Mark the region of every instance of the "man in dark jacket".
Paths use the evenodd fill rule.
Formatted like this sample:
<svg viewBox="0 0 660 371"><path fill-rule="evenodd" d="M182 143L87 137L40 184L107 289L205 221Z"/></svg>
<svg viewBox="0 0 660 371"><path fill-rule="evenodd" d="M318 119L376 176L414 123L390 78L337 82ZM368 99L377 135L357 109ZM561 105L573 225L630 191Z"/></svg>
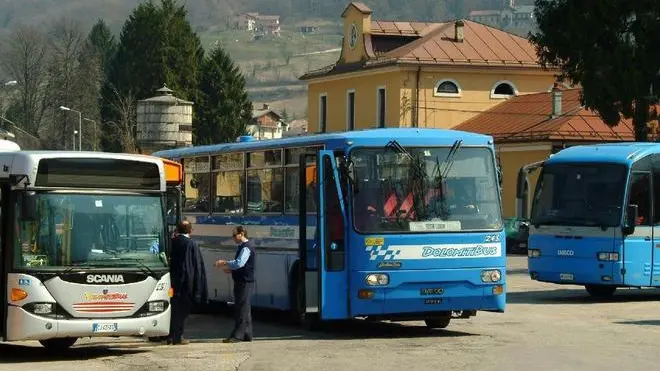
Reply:
<svg viewBox="0 0 660 371"><path fill-rule="evenodd" d="M206 276L201 254L199 247L191 238L192 227L189 221L183 221L177 224L177 234L172 242L170 271L171 283L174 293L171 299L172 310L170 332L167 344L186 344L189 342L183 339L184 323L195 302L203 304L207 299L207 287Z"/></svg>
<svg viewBox="0 0 660 371"><path fill-rule="evenodd" d="M229 261L220 260L216 261L216 267L221 267L227 272L231 272L234 283L234 305L235 325L229 337L222 342L231 343L242 341L252 341L251 299L254 291L256 252L247 238L247 232L245 228L239 226L234 229L232 236L234 241L238 246L234 259Z"/></svg>

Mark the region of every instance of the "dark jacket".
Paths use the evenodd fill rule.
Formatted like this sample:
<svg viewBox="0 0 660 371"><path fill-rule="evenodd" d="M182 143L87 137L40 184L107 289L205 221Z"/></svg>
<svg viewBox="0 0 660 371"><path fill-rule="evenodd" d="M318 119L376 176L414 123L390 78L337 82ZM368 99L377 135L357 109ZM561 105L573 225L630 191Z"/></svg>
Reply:
<svg viewBox="0 0 660 371"><path fill-rule="evenodd" d="M172 241L170 275L171 273L171 282L175 295L188 295L196 302L202 304L206 303L208 296L206 274L200 249L196 243L188 237L183 235L177 235Z"/></svg>
<svg viewBox="0 0 660 371"><path fill-rule="evenodd" d="M244 247L247 247L250 251L250 255L246 262L244 266L238 269L232 271L232 277L234 281L247 282L254 282L254 272L256 260L256 252L249 241L247 241L238 245L234 260L235 259L238 259Z"/></svg>

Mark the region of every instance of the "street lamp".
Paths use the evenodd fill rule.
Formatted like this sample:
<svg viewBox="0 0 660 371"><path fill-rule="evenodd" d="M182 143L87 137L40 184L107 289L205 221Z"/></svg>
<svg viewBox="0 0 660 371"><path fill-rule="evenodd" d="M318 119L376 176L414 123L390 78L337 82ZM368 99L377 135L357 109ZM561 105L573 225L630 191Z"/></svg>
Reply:
<svg viewBox="0 0 660 371"><path fill-rule="evenodd" d="M77 129L76 131L75 129L73 132L73 151L77 150L76 149L76 136L78 133ZM80 152L80 149L79 150Z"/></svg>
<svg viewBox="0 0 660 371"><path fill-rule="evenodd" d="M81 139L82 137L82 114L81 112L64 106L60 106L59 109L65 111L70 111L77 112L79 116L79 127L77 132L78 136L78 150L81 151L82 149ZM75 147L75 140L74 141L74 149ZM75 134L74 133L74 137L75 139Z"/></svg>
<svg viewBox="0 0 660 371"><path fill-rule="evenodd" d="M93 123L93 128L94 132L93 139L94 140L93 145L93 150L96 151L97 151L97 134L96 121L91 119L85 118L83 116L83 120L88 121Z"/></svg>

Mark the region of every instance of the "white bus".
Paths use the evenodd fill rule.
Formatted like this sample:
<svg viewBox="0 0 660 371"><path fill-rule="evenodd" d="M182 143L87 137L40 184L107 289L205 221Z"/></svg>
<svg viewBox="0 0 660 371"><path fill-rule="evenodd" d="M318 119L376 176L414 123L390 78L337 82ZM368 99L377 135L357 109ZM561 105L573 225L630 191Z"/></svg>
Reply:
<svg viewBox="0 0 660 371"><path fill-rule="evenodd" d="M169 244L166 208L167 174L175 174L179 164L148 156L91 152L22 151L8 143L0 141L0 258L0 292L6 299L0 305L0 341L38 340L44 347L62 350L71 347L79 337L116 336L140 336L153 338L168 335L170 323L170 303L171 292L168 260Z"/></svg>

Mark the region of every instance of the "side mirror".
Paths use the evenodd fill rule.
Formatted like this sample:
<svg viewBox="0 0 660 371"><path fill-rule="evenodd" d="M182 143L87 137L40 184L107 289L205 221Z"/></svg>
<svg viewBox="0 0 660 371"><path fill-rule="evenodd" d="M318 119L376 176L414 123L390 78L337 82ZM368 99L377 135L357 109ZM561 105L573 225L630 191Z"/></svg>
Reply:
<svg viewBox="0 0 660 371"><path fill-rule="evenodd" d="M21 210L20 221L33 221L37 220L38 216L37 207L37 194L31 191L29 192L23 192L21 195Z"/></svg>
<svg viewBox="0 0 660 371"><path fill-rule="evenodd" d="M634 233L639 211L638 210L638 205L630 204L626 210L626 216L625 223L622 230L624 235L630 235Z"/></svg>

